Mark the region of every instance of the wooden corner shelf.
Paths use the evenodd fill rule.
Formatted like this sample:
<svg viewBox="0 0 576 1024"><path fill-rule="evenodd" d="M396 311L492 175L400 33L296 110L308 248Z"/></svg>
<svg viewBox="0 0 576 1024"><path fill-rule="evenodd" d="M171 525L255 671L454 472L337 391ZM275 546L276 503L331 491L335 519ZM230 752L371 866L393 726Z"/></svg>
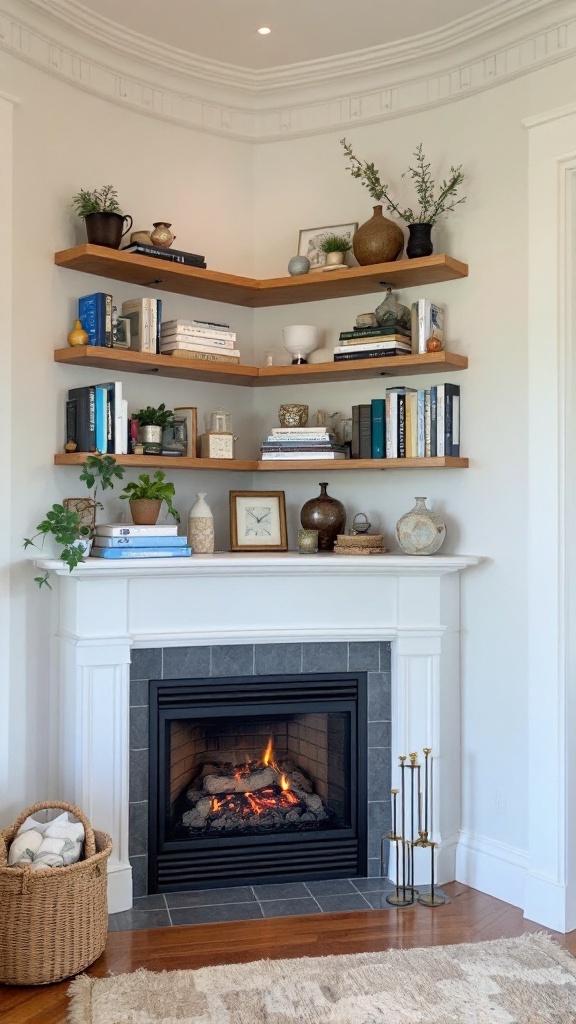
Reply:
<svg viewBox="0 0 576 1024"><path fill-rule="evenodd" d="M204 470L251 471L257 471L259 464L257 460L191 458L176 456L113 455L116 463L123 466L136 468L187 469ZM75 452L73 453L61 453L54 456L54 465L82 465L86 460L88 453Z"/></svg>
<svg viewBox="0 0 576 1024"><path fill-rule="evenodd" d="M461 468L468 468L468 459L459 457L412 458L390 459L302 460L254 460L194 458L163 456L115 455L114 458L119 465L137 468L157 468L175 470L213 470L247 472L287 472L311 470L315 472L324 472L354 470L432 469ZM87 457L88 453L73 452L54 455L54 465L82 465Z"/></svg>
<svg viewBox="0 0 576 1024"><path fill-rule="evenodd" d="M234 385L264 387L357 380L441 372L447 373L466 369L469 364L466 357L450 352L431 353L314 364L290 366L256 367L222 363L212 363L174 356L154 355L133 351L92 346L83 346L54 350L54 361L63 364L97 368L111 372L127 372Z"/></svg>
<svg viewBox="0 0 576 1024"><path fill-rule="evenodd" d="M254 308L346 297L378 292L386 284L397 288L421 286L468 277L467 265L445 254L360 267L345 268L327 273L323 272L261 280L190 267L164 260L88 244L57 252L53 258L57 266L145 287L221 302Z"/></svg>

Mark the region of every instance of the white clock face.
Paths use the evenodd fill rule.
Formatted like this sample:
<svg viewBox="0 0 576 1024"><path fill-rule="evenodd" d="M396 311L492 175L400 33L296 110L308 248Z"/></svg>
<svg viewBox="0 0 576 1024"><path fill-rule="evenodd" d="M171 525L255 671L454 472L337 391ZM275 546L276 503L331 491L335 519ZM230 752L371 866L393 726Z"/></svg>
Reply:
<svg viewBox="0 0 576 1024"><path fill-rule="evenodd" d="M253 506L251 507L246 507L245 532L246 537L271 537L272 533L272 516L270 507L262 506Z"/></svg>

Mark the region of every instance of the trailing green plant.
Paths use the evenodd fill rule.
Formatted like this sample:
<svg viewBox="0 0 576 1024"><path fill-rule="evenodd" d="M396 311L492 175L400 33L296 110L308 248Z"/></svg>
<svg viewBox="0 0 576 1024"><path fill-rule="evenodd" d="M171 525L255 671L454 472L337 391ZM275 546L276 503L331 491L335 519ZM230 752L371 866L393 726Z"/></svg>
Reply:
<svg viewBox="0 0 576 1024"><path fill-rule="evenodd" d="M351 248L351 241L348 235L329 234L321 241L320 248L324 253L337 252L348 252Z"/></svg>
<svg viewBox="0 0 576 1024"><path fill-rule="evenodd" d="M123 214L119 204L117 190L111 185L106 185L98 189L92 191L81 189L78 194L74 196L71 205L75 207L78 215L83 218L93 213L114 213Z"/></svg>
<svg viewBox="0 0 576 1024"><path fill-rule="evenodd" d="M139 426L156 425L165 429L172 426L174 421L174 414L172 410L166 409L164 402L156 408L148 406L134 414L134 418L138 420Z"/></svg>
<svg viewBox="0 0 576 1024"><path fill-rule="evenodd" d="M418 144L413 154L416 159L415 166L409 166L401 177L411 177L419 202L419 209L402 208L391 198L389 186L381 182L380 175L373 163L362 161L356 156L344 137L340 141L351 164L347 168L353 176L361 181L376 202L385 204L388 212L394 213L408 224L419 223L435 224L441 215L453 211L456 206L465 202L467 197L455 198L464 180L462 165L450 167L450 177L442 181L438 187L432 177L430 163L426 162L422 144Z"/></svg>
<svg viewBox="0 0 576 1024"><path fill-rule="evenodd" d="M79 564L84 561L84 547L76 542L89 540L93 532L80 512L56 503L46 512L44 520L36 526L37 532L32 538L24 538L23 545L25 549L31 546L42 549L47 535L52 534L57 544L62 546L58 557L68 566L70 573ZM95 510L104 506L97 500L98 488L104 489L113 488L115 479L121 479L125 471L124 467L118 465L112 455L87 455L79 479L85 483L88 489L94 488L90 500ZM50 574L48 570L45 574L34 578L39 587L46 586L51 589L49 581ZM35 543L38 537L42 538L41 544Z"/></svg>
<svg viewBox="0 0 576 1024"><path fill-rule="evenodd" d="M81 515L77 511L66 509L63 505L56 503L47 512L44 519L36 526L37 532L32 538L24 538L23 545L25 549L31 546L42 549L47 535L52 534L57 544L62 546L58 556L68 567L70 572L80 563L84 560L84 549L76 542L90 537L90 527L83 522ZM46 571L43 575L34 578L39 587L46 586L51 589L49 581L50 572ZM36 543L38 537L42 538L41 544Z"/></svg>
<svg viewBox="0 0 576 1024"><path fill-rule="evenodd" d="M157 470L152 478L147 474L141 474L136 482L130 482L125 486L123 492L118 496L123 500L136 500L140 499L151 500L159 500L166 503L168 513L176 522L180 522L180 517L172 502L175 492L174 484L165 481L165 472Z"/></svg>

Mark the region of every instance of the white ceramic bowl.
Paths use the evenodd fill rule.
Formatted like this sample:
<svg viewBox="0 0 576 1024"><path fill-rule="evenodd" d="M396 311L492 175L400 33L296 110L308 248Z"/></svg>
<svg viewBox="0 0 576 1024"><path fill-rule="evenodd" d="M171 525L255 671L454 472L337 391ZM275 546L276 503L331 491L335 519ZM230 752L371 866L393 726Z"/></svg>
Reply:
<svg viewBox="0 0 576 1024"><path fill-rule="evenodd" d="M319 343L319 328L309 325L292 325L282 329L284 347L291 354L293 363L306 362L306 356L316 349Z"/></svg>

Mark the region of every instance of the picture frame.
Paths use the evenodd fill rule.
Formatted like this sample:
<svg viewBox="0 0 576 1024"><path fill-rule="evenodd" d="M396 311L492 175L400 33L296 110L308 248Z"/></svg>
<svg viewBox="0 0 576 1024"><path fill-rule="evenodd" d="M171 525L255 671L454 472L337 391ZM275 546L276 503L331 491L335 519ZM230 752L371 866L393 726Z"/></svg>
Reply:
<svg viewBox="0 0 576 1024"><path fill-rule="evenodd" d="M175 406L174 413L179 420L184 419L186 426L186 448L184 455L189 458L196 458L198 450L197 423L197 407L183 407Z"/></svg>
<svg viewBox="0 0 576 1024"><path fill-rule="evenodd" d="M349 235L351 241L354 234L358 228L358 223L352 223L305 229L301 229L299 233L298 255L307 257L310 261L310 270L318 269L324 266L326 262L326 255L320 248L321 241L328 235Z"/></svg>
<svg viewBox="0 0 576 1024"><path fill-rule="evenodd" d="M230 509L230 551L288 551L285 500L285 491L229 491Z"/></svg>

